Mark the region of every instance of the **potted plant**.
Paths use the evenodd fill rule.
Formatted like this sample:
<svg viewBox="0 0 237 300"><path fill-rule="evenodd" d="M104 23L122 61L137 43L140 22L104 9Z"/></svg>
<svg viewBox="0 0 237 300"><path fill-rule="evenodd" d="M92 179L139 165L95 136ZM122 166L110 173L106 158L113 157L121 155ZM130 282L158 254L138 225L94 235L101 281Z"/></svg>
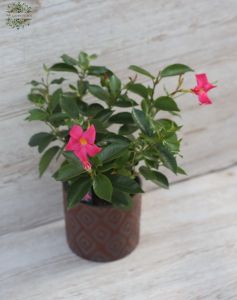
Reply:
<svg viewBox="0 0 237 300"><path fill-rule="evenodd" d="M185 174L184 170L177 164L177 157L180 152L180 140L177 134L181 127L173 119L180 111L175 98L186 93L192 93L198 95L200 104L210 104L211 100L207 97L207 92L216 86L209 83L205 74L196 74L197 86L192 89L183 89L184 74L193 71L190 67L182 64L169 65L154 75L140 67L133 65L128 68L136 73L125 84L108 68L91 64L96 56L80 52L78 60L66 55L62 55L62 61L53 65L49 68L44 65L45 77L40 81L31 81L32 88L28 96L29 101L36 107L29 110L28 121L42 121L49 127L49 131L36 133L30 138L29 145L33 147L37 147L42 156L39 163L39 175L43 174L53 159L59 162L59 167L52 177L63 183L66 229L68 244L75 253L82 257L96 261L112 261L123 257L130 253L136 246L139 240L139 228L142 190L140 176L164 188L169 188L168 178L160 171L165 168L176 174ZM177 87L172 91L157 89L160 83L170 76L177 77ZM147 77L150 84L146 86L138 81L138 75ZM70 79L55 75L59 73L70 74ZM163 112L171 114L171 119L164 116Z"/></svg>

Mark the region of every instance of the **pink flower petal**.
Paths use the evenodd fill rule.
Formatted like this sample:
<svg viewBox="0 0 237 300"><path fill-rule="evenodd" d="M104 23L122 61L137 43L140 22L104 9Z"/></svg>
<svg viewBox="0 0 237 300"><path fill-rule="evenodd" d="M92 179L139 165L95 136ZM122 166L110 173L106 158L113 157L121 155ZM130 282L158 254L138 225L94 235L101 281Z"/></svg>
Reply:
<svg viewBox="0 0 237 300"><path fill-rule="evenodd" d="M201 88L203 88L207 82L208 82L207 77L205 73L201 74L197 74L195 75L197 82L197 86Z"/></svg>
<svg viewBox="0 0 237 300"><path fill-rule="evenodd" d="M71 151L78 157L82 164L85 169L87 170L91 169L91 165L88 159L88 155L92 157L93 156L94 156L102 150L103 149L99 147L94 144L96 133L94 125L90 126L84 133L82 129L79 125L75 125L71 128L70 133L70 138L65 148L66 151Z"/></svg>
<svg viewBox="0 0 237 300"><path fill-rule="evenodd" d="M199 94L198 99L199 97L199 102L202 104L209 105L207 104L212 104L212 103L211 99L207 96L207 94L203 92L204 93Z"/></svg>
<svg viewBox="0 0 237 300"><path fill-rule="evenodd" d="M93 157L94 156L100 152L101 152L102 148L99 147L94 144L93 145L87 144L85 147L87 152L89 156Z"/></svg>
<svg viewBox="0 0 237 300"><path fill-rule="evenodd" d="M71 137L77 140L81 137L83 132L82 128L78 125L73 125L73 127L71 129L69 133Z"/></svg>
<svg viewBox="0 0 237 300"><path fill-rule="evenodd" d="M70 151L74 150L73 149L74 143L74 139L70 138L69 141L65 147L65 150Z"/></svg>
<svg viewBox="0 0 237 300"><path fill-rule="evenodd" d="M78 142L78 141L73 138L70 138L68 143L67 144L65 148L67 151L79 151L81 147L81 146Z"/></svg>
<svg viewBox="0 0 237 300"><path fill-rule="evenodd" d="M83 161L82 163L85 170L90 170L91 169L91 165L89 161Z"/></svg>
<svg viewBox="0 0 237 300"><path fill-rule="evenodd" d="M83 161L87 161L88 159L85 147L81 147L80 150L78 150L74 151L74 154L79 158L81 162Z"/></svg>
<svg viewBox="0 0 237 300"><path fill-rule="evenodd" d="M92 197L90 193L88 192L83 198L84 201L88 201L92 199Z"/></svg>
<svg viewBox="0 0 237 300"><path fill-rule="evenodd" d="M204 88L204 89L206 92L216 87L217 86L210 84L212 83L207 83Z"/></svg>
<svg viewBox="0 0 237 300"><path fill-rule="evenodd" d="M96 133L94 125L92 125L84 132L83 132L82 136L87 140L89 144L93 144L95 141Z"/></svg>
<svg viewBox="0 0 237 300"><path fill-rule="evenodd" d="M213 85L210 83L209 82L205 73L201 74L196 74L197 86L196 88L202 89L206 92L216 87L217 86Z"/></svg>
<svg viewBox="0 0 237 300"><path fill-rule="evenodd" d="M88 159L85 147L80 147L82 148L78 151L75 151L74 153L80 160L83 165L83 167L87 170L91 168L91 165L89 161L88 160Z"/></svg>
<svg viewBox="0 0 237 300"><path fill-rule="evenodd" d="M193 93L196 93L194 94L199 95L200 91L200 89L196 86L195 88L191 89Z"/></svg>

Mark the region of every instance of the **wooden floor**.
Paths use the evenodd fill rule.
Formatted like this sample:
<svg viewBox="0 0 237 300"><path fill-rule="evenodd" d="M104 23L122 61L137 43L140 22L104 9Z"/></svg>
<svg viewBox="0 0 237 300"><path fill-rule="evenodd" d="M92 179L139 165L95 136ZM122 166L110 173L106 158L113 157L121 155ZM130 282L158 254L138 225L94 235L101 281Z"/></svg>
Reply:
<svg viewBox="0 0 237 300"><path fill-rule="evenodd" d="M57 300L61 299L80 300L102 299L107 300L141 300L152 299L156 300L223 299L237 299L237 166L225 170L174 184L169 191L161 190L150 191L144 195L143 204L141 242L137 249L129 256L119 261L110 263L94 263L79 258L70 252L65 241L63 219L55 220L45 224L5 234L0 237L0 300Z"/></svg>

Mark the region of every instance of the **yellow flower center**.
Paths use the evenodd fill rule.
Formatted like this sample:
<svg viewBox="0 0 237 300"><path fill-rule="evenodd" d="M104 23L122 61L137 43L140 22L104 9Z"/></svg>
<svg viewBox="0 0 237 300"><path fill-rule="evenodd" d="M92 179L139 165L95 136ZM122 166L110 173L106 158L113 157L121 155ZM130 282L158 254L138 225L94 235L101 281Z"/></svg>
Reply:
<svg viewBox="0 0 237 300"><path fill-rule="evenodd" d="M201 93L201 94L205 92L204 88L199 88L199 93Z"/></svg>
<svg viewBox="0 0 237 300"><path fill-rule="evenodd" d="M86 139L82 137L82 138L79 139L80 144L82 145L86 145L88 143Z"/></svg>

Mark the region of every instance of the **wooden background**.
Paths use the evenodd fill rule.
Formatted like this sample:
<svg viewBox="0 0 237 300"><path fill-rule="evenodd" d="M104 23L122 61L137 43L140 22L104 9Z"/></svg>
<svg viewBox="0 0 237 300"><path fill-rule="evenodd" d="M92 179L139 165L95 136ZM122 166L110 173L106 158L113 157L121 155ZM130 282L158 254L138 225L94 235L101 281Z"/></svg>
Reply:
<svg viewBox="0 0 237 300"><path fill-rule="evenodd" d="M60 0L34 0L25 2L33 6L33 17L29 27L19 30L9 28L5 23L5 11L9 1L0 1L0 85L1 99L0 122L1 133L0 138L1 155L0 160L1 187L0 192L0 235L18 232L36 227L62 218L61 187L47 173L42 180L38 180L37 167L39 157L37 152L27 146L29 137L43 128L38 122L28 124L23 120L30 105L25 98L29 88L25 83L33 79L40 78L42 63L53 64L63 52L75 57L82 50L99 55L98 64L107 65L125 80L129 74L127 67L131 64L136 64L155 72L168 64L179 62L192 66L197 72L207 72L210 81L217 81L218 88L211 91L210 95L214 102L212 106L200 107L195 96L187 96L179 100L183 113L182 121L183 125L183 166L191 177L204 174L232 166L237 162L236 152L237 142L236 89L237 85L237 4L235 0L222 1L214 0L210 1L142 0L131 1L125 0ZM188 88L195 84L194 76L189 74L185 83ZM183 180L182 176L176 179L172 177L172 181Z"/></svg>

